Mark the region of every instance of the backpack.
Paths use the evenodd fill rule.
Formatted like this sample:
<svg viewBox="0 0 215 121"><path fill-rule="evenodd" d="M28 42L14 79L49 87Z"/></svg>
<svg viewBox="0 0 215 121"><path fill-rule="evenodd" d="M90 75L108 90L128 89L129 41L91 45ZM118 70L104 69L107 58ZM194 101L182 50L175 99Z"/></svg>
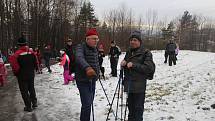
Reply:
<svg viewBox="0 0 215 121"><path fill-rule="evenodd" d="M156 67L156 66L153 60L152 61L152 72L147 73L146 75L146 79L151 80L153 80ZM144 61L145 59L145 55L149 52L151 52L149 50L145 50L144 57Z"/></svg>
<svg viewBox="0 0 215 121"><path fill-rule="evenodd" d="M167 51L170 52L174 52L176 48L176 45L174 43L170 43L168 46Z"/></svg>

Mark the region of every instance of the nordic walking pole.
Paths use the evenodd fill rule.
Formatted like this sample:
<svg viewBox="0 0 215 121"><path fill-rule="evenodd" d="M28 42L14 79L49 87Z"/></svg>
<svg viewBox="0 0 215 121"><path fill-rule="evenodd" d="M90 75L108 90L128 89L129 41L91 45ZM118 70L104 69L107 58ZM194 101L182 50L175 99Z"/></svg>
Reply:
<svg viewBox="0 0 215 121"><path fill-rule="evenodd" d="M128 104L128 98L130 90L131 79L129 74L128 78L129 76L128 81L128 87L126 100L126 104L124 116L124 121L126 121L126 116ZM130 69L129 72L130 74Z"/></svg>
<svg viewBox="0 0 215 121"><path fill-rule="evenodd" d="M119 84L118 92L117 99L117 103L116 112L116 116L115 120L117 120L118 116L118 111L119 103L120 93L121 85L120 87L121 83L120 84L121 80L121 77L119 77L119 81L120 79Z"/></svg>
<svg viewBox="0 0 215 121"><path fill-rule="evenodd" d="M90 82L91 80L91 97L92 105L91 103L92 109L92 113L93 121L95 121L94 115L94 111L93 98L93 94L94 96L93 91L93 80L91 78Z"/></svg>
<svg viewBox="0 0 215 121"><path fill-rule="evenodd" d="M103 85L99 77L99 81L100 83L102 88L107 100L110 107L111 104L108 97ZM113 113L114 117L116 118L114 111Z"/></svg>
<svg viewBox="0 0 215 121"><path fill-rule="evenodd" d="M120 80L119 84L118 95L117 104L116 113L116 117L118 117L117 113L118 115L119 102L119 98L121 98L121 120L122 118L122 107L123 101L122 103L123 100L120 94L120 90L123 95L123 90L122 92L123 87L122 83L123 77L123 67L120 71L120 73L119 80ZM117 120L117 119L116 118L116 120Z"/></svg>
<svg viewBox="0 0 215 121"><path fill-rule="evenodd" d="M124 94L123 85L123 78L124 80L123 75L123 69L120 70L121 80L121 85L122 83L121 90L121 95L122 93L121 98L121 121L123 121L123 92Z"/></svg>
<svg viewBox="0 0 215 121"><path fill-rule="evenodd" d="M119 84L120 81L120 79L117 83L116 89L115 90L114 95L112 99L111 103L107 116L106 121L108 121L109 116L110 112L112 109L113 103L118 89L118 87L120 83Z"/></svg>
<svg viewBox="0 0 215 121"><path fill-rule="evenodd" d="M122 92L121 99L121 121L123 121L123 86L122 84L121 91Z"/></svg>

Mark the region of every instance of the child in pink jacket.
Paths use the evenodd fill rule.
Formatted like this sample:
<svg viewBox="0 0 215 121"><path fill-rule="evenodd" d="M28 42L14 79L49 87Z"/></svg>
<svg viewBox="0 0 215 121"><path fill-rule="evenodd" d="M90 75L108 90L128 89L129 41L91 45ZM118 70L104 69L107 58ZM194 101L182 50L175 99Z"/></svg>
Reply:
<svg viewBox="0 0 215 121"><path fill-rule="evenodd" d="M61 60L60 65L63 66L64 70L63 74L64 78L64 85L68 85L69 81L73 81L74 79L74 77L73 76L69 74L69 68L70 60L68 56L65 52L65 50L60 50L60 53L62 57L61 56Z"/></svg>
<svg viewBox="0 0 215 121"><path fill-rule="evenodd" d="M7 70L5 66L2 58L0 58L0 86L4 86L5 81L6 83Z"/></svg>

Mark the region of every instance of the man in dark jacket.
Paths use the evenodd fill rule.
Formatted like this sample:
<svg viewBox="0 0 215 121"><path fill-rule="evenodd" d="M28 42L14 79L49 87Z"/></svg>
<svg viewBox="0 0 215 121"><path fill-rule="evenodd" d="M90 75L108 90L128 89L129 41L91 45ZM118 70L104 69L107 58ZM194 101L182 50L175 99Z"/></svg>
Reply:
<svg viewBox="0 0 215 121"><path fill-rule="evenodd" d="M65 51L68 56L70 60L69 69L69 74L71 74L75 72L75 60L74 47L72 41L72 39L68 39L66 47L65 46L66 51Z"/></svg>
<svg viewBox="0 0 215 121"><path fill-rule="evenodd" d="M45 46L43 54L45 63L45 65L47 68L49 73L53 72L52 71L50 68L50 63L51 53L51 49L50 45L47 46L46 44Z"/></svg>
<svg viewBox="0 0 215 121"><path fill-rule="evenodd" d="M125 74L124 83L124 88L126 93L127 91L128 95L128 100L127 98L128 104L129 113L128 117L128 121L143 121L143 113L144 109L145 93L147 80L147 76L146 75L154 71L155 67L153 62L152 53L149 51L147 51L143 48L141 38L141 33L138 31L133 31L130 37L130 48L126 53L124 60L121 62L121 66L124 67L124 76Z"/></svg>
<svg viewBox="0 0 215 121"><path fill-rule="evenodd" d="M81 106L81 111L80 120L83 121L90 121L91 107L92 105L93 107L93 103L95 92L95 87L96 81L98 78L99 72L99 68L98 51L96 47L98 40L98 35L96 29L90 29L87 31L86 38L86 42L83 43L76 46L76 51L75 55L76 67L75 75L77 86L79 90L81 100L82 108Z"/></svg>
<svg viewBox="0 0 215 121"><path fill-rule="evenodd" d="M20 38L19 40L18 38L18 45L20 46L19 50L16 51L15 54L10 57L10 62L14 73L17 77L20 91L25 104L24 111L32 112L32 108L36 108L37 106L37 100L35 91L34 84L35 71L38 66L37 65L37 60L35 55L33 51L29 50L29 47L25 45L27 44L25 39L24 38Z"/></svg>
<svg viewBox="0 0 215 121"><path fill-rule="evenodd" d="M120 53L121 55L121 50L120 49L113 40L111 43L111 46L109 52L110 59L111 69L111 74L113 77L117 77L117 68L119 57Z"/></svg>
<svg viewBox="0 0 215 121"><path fill-rule="evenodd" d="M169 57L169 66L172 66L172 62L175 66L176 64L176 56L175 51L177 47L175 43L173 41L173 37L166 46L166 48L165 53L166 51Z"/></svg>

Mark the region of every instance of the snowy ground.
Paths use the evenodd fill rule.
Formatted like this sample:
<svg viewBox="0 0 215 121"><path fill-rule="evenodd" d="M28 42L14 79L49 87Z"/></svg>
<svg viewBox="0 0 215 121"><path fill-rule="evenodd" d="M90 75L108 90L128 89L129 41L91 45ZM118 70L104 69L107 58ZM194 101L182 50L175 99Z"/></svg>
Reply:
<svg viewBox="0 0 215 121"><path fill-rule="evenodd" d="M181 51L178 57L178 61L176 66L169 67L169 66L163 63L163 58L164 51L153 51L154 60L156 64L156 72L154 80L148 81L144 117L144 121L215 121L215 109L211 109L210 105L215 103L215 57L215 53L211 53L188 51ZM67 85L63 85L63 78L62 73L63 69L57 64L52 67L54 73L48 74L45 69L43 75L37 75L35 82L35 86L37 94L39 107L34 112L36 115L38 121L78 121L79 119L81 103L80 102L79 93L74 82ZM97 84L95 102L94 100L95 118L96 121L105 121L107 112L109 107L103 91L99 82ZM102 82L108 94L109 99L111 100L119 78L112 77ZM106 69L106 75L108 78L110 71L109 60L105 57L104 65ZM110 120L114 121L112 112L110 115ZM17 114L17 119L24 114L24 113ZM120 61L123 57L121 55Z"/></svg>

